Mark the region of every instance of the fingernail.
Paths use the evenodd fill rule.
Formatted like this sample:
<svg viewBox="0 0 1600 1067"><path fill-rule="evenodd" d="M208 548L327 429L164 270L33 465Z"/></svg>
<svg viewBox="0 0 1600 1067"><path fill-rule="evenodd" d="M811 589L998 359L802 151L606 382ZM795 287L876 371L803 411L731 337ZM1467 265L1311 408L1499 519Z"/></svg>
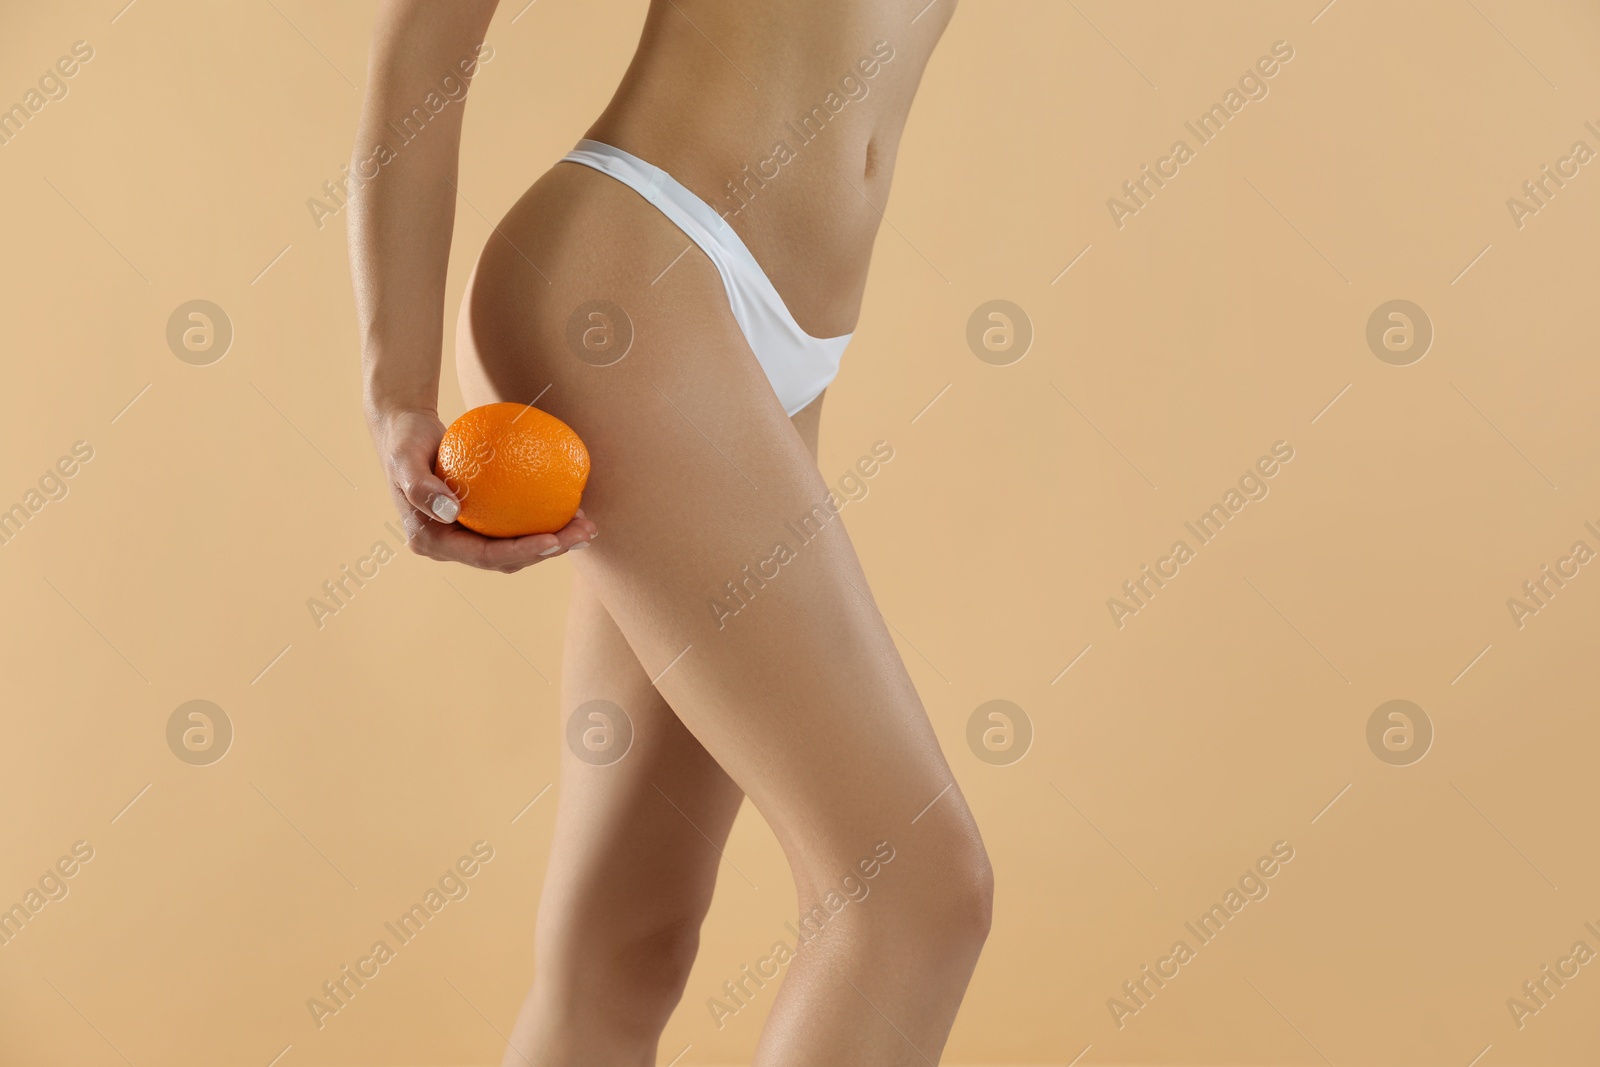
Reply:
<svg viewBox="0 0 1600 1067"><path fill-rule="evenodd" d="M598 529L589 534L589 539L592 540L598 537Z"/></svg>
<svg viewBox="0 0 1600 1067"><path fill-rule="evenodd" d="M460 506L456 501L443 494L434 496L430 506L431 511L440 521L448 523L455 521L460 511Z"/></svg>
<svg viewBox="0 0 1600 1067"><path fill-rule="evenodd" d="M575 516L579 518L584 518L585 516L583 510L580 508L575 511Z"/></svg>
<svg viewBox="0 0 1600 1067"><path fill-rule="evenodd" d="M561 546L557 544L539 553L540 557L548 556L558 552L561 550Z"/></svg>
<svg viewBox="0 0 1600 1067"><path fill-rule="evenodd" d="M570 546L568 550L569 552L577 550L587 546L589 542L581 541Z"/></svg>

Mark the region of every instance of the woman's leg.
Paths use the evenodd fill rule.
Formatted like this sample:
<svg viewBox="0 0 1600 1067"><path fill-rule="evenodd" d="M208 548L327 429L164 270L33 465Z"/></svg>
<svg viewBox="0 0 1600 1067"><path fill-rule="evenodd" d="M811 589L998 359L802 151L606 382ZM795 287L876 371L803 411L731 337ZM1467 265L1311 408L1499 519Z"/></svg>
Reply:
<svg viewBox="0 0 1600 1067"><path fill-rule="evenodd" d="M792 866L800 911L828 917L818 937L789 964L755 1061L763 1065L920 1064L937 1060L988 929L992 877L980 838L867 585L841 520L827 508L828 491L808 451L777 403L728 308L719 278L704 258L690 253L663 275L686 242L646 201L605 176L567 164L552 171L512 210L481 260L469 291L459 357L469 402L532 398L574 427L589 445L594 470L584 508L602 534L573 560L676 715L768 820ZM602 368L568 350L568 323L576 308L598 298L620 306L632 321L633 345L622 361ZM860 880L880 841L895 857L872 870L871 896L836 909L844 877Z"/></svg>
<svg viewBox="0 0 1600 1067"><path fill-rule="evenodd" d="M539 910L535 984L527 998L503 1060L504 1067L573 1063L600 1065L653 1066L659 1036L681 996L698 947L698 931L712 898L721 852L744 794L677 718L653 686L617 626L582 578L574 582L561 678L561 780L554 838ZM625 713L633 734L624 755L613 761L611 751L580 758L566 740L568 719L593 700L609 701ZM793 420L814 458L821 397Z"/></svg>

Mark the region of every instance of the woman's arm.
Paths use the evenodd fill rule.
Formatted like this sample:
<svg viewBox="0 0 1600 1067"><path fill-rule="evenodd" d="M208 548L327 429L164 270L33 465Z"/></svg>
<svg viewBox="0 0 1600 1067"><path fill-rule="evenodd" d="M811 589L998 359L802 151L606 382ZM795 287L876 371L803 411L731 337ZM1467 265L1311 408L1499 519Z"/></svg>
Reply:
<svg viewBox="0 0 1600 1067"><path fill-rule="evenodd" d="M362 349L366 416L413 549L422 554L500 570L517 570L560 548L588 539L594 524L580 518L558 533L508 539L487 538L453 524L460 504L432 468L444 427L437 414L446 273L455 212L455 189L466 88L483 52L483 39L498 0L390 0L382 7L373 33L366 96L350 167L353 176L348 217L350 254Z"/></svg>

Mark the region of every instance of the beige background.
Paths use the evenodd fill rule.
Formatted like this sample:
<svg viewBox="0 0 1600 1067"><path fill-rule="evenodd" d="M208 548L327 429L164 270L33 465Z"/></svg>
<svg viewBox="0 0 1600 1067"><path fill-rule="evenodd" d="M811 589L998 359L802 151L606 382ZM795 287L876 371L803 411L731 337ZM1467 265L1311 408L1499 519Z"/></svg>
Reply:
<svg viewBox="0 0 1600 1067"><path fill-rule="evenodd" d="M1590 564L1519 630L1505 601L1600 523L1594 306L1600 163L1591 163L1519 230L1505 201L1600 123L1600 12L1579 0L1179 4L966 0L933 60L906 136L860 328L825 410L821 469L833 481L882 438L897 454L844 515L999 872L995 929L948 1048L950 1063L1456 1064L1575 1064L1600 1057L1600 966L1590 964L1519 1031L1505 1002L1600 923L1594 767L1599 566ZM0 903L11 904L80 839L95 856L0 954L0 1064L491 1065L530 976L533 917L551 826L559 726L553 711L568 568L559 562L508 579L401 555L318 631L305 601L389 534L390 507L363 424L342 224L316 229L304 204L349 156L372 6L294 1L5 4L0 103L10 104L80 38L96 55L0 154L6 254L0 272L8 386L0 396L0 507L10 507L79 439L95 456L0 554L5 722L0 755ZM493 219L581 133L621 74L643 12L640 0L509 2L495 21L466 132L450 308ZM683 1065L747 1062L770 998L716 1030L704 1000L777 937L796 906L773 838L747 808L726 851L755 887L726 869L684 1003L660 1047ZM470 889L319 1032L304 1003L478 839L496 850ZM1122 630L1105 604L1278 439L1294 445L1294 462ZM1120 231L1104 203L1280 39L1296 54L1232 123ZM1279 839L1296 859L1120 1030L1106 1004ZM964 342L968 315L995 297L1023 306L1038 336L1020 363L988 366ZM222 305L237 334L220 363L191 367L167 349L167 316L195 297ZM1365 742L1372 709L1396 697L1420 704L1438 733L1420 763L1387 766ZM1368 315L1397 297L1425 308L1437 337L1420 363L1391 367L1366 347ZM191 698L217 702L237 732L220 763L190 767L166 747L167 717ZM1023 707L1037 734L1021 762L992 767L967 748L967 717L996 697Z"/></svg>

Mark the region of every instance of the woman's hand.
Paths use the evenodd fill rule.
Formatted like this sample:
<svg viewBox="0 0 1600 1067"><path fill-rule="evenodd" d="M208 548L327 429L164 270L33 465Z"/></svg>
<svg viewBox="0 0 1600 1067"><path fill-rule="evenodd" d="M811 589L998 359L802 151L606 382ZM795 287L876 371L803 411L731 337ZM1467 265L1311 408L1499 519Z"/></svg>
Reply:
<svg viewBox="0 0 1600 1067"><path fill-rule="evenodd" d="M433 410L394 409L371 414L369 423L411 550L440 561L452 561L509 573L589 543L597 535L597 527L579 510L576 517L559 532L511 538L494 538L478 534L454 522L460 510L459 501L433 469L445 426Z"/></svg>

